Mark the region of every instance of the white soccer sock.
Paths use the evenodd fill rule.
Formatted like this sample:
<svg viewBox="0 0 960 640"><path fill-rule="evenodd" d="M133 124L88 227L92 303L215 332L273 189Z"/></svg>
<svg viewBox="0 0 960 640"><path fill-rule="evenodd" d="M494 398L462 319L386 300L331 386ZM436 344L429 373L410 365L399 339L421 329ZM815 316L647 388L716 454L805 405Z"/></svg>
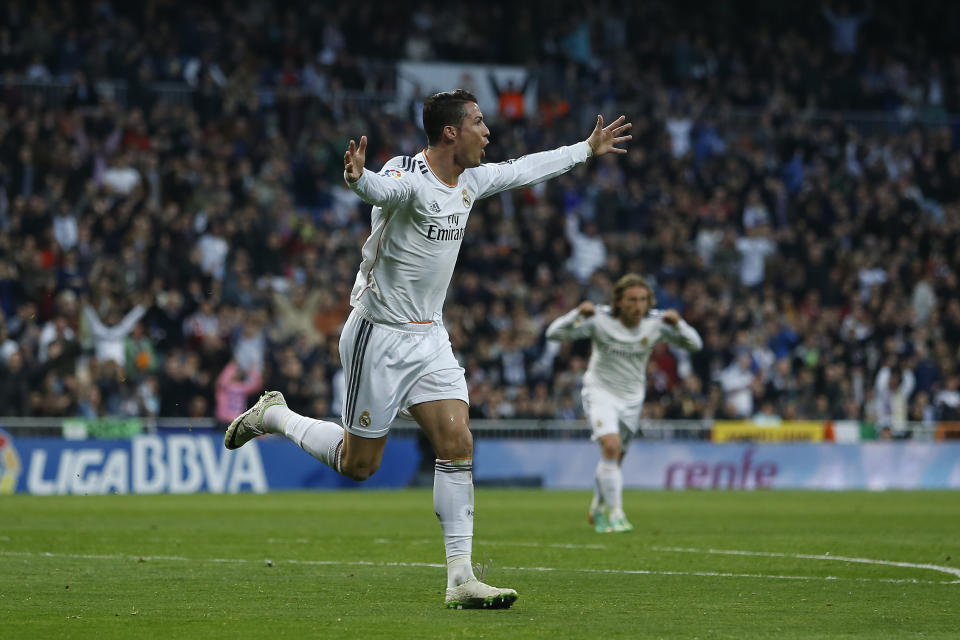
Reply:
<svg viewBox="0 0 960 640"><path fill-rule="evenodd" d="M594 489L590 507L590 512L592 513L597 511L603 504L603 497L600 492L599 479L595 477Z"/></svg>
<svg viewBox="0 0 960 640"><path fill-rule="evenodd" d="M266 429L282 433L312 456L339 472L339 451L344 438L344 429L335 423L302 416L281 405L270 406L265 412L263 424Z"/></svg>
<svg viewBox="0 0 960 640"><path fill-rule="evenodd" d="M475 576L472 569L471 554L453 556L447 557L447 567L448 573L447 588L455 587L468 581Z"/></svg>
<svg viewBox="0 0 960 640"><path fill-rule="evenodd" d="M596 481L602 501L607 504L612 511L622 510L622 486L623 484L621 468L616 460L608 460L602 457L597 466L596 473Z"/></svg>
<svg viewBox="0 0 960 640"><path fill-rule="evenodd" d="M284 425L289 419L298 415L285 405L277 404L268 407L264 412L262 424L264 430L271 433L282 433Z"/></svg>
<svg viewBox="0 0 960 640"><path fill-rule="evenodd" d="M472 476L472 458L446 460L436 459L435 464L434 507L442 528L448 568L448 588L458 586L474 577L471 563L474 505L474 492Z"/></svg>

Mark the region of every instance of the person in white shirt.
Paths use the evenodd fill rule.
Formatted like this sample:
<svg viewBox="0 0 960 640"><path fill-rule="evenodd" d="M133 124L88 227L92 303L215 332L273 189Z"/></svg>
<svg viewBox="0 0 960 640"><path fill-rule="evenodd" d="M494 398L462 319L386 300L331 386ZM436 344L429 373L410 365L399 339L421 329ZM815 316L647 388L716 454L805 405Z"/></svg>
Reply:
<svg viewBox="0 0 960 640"><path fill-rule="evenodd" d="M738 418L746 418L752 415L754 407L753 385L756 378L752 366L752 359L749 351L744 349L738 352L735 358L718 374L717 379L723 391L725 404L728 412Z"/></svg>
<svg viewBox="0 0 960 640"><path fill-rule="evenodd" d="M878 370L875 380L875 389L876 423L878 428L890 428L894 434L901 434L905 432L908 416L909 400L916 386L916 380L912 368L893 366L886 364Z"/></svg>
<svg viewBox="0 0 960 640"><path fill-rule="evenodd" d="M440 520L447 556L447 608L508 608L517 598L516 590L491 587L476 579L471 564L474 502L472 472L473 440L469 429L467 389L463 369L456 360L442 318L442 308L472 207L477 200L511 189L529 186L562 174L593 156L627 151L616 146L631 139L624 116L605 127L601 115L589 137L580 143L495 164L482 163L490 133L474 96L460 89L433 95L424 103L423 122L429 147L414 156L394 157L378 173L365 168L366 137L351 141L343 159L347 186L373 206L371 232L362 249L362 260L351 296L352 311L341 333L339 349L347 384L340 425L295 414L277 391L266 392L257 403L232 422L225 435L225 446L231 450L264 433L280 432L339 473L363 481L378 469L391 423L401 411L413 416L435 449L434 508Z"/></svg>
<svg viewBox="0 0 960 640"><path fill-rule="evenodd" d="M751 288L757 287L764 282L767 257L775 253L776 245L768 236L768 228L765 224L756 227L748 228L747 235L740 237L736 240L736 248L741 256L739 271L741 284L746 287Z"/></svg>
<svg viewBox="0 0 960 640"><path fill-rule="evenodd" d="M125 343L127 337L133 330L148 309L142 304L137 304L125 315L121 317L119 311L114 306L111 310L107 320L109 324L102 322L96 310L90 304L86 304L82 311L84 319L94 340L94 354L96 359L101 362L112 360L120 367L126 366Z"/></svg>
<svg viewBox="0 0 960 640"><path fill-rule="evenodd" d="M698 351L703 345L700 334L681 318L675 309L657 310L654 292L641 276L627 273L615 284L612 309L586 301L551 323L546 332L547 339L556 341L589 338L592 344L591 355L583 380L582 398L585 411L593 432L592 439L601 443L601 458L595 471L595 491L587 517L597 532L628 532L633 528L625 516L622 504L623 477L621 465L630 440L637 435L646 386L646 368L655 345L661 340L690 351Z"/></svg>
<svg viewBox="0 0 960 640"><path fill-rule="evenodd" d="M565 220L565 233L571 248L571 255L567 262L567 266L581 284L587 283L595 271L606 264L607 254L605 245L602 238L597 232L595 223L591 222L586 225L586 231L581 231L579 217L574 213L568 213Z"/></svg>

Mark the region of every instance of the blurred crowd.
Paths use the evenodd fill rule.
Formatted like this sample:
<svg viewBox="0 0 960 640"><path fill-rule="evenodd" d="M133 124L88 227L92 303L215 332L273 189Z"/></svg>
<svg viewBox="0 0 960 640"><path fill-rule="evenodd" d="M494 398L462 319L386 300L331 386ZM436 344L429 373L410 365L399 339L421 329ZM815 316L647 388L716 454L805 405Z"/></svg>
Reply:
<svg viewBox="0 0 960 640"><path fill-rule="evenodd" d="M605 158L543 185L479 202L474 208L445 310L445 322L467 375L475 418L580 418L579 388L590 345L546 343L542 331L551 320L585 299L609 303L613 281L630 270L653 282L661 308L675 308L702 334L706 347L690 356L659 346L650 362L646 414L655 419L749 418L766 425L790 419L851 419L902 430L907 422L960 419L960 54L950 29L960 12L953 3L804 3L783 7L731 0L702 7L684 2L518 3L377 5L240 0L209 6L172 1L11 2L0 12L0 416L213 416L226 423L264 388L281 390L295 411L318 416L338 415L344 384L336 344L369 225L369 209L342 184L342 155L348 139L369 136L368 167L424 147L420 124L390 98L396 90L395 62L402 59L521 64L537 79L537 109L514 104L493 121L488 161L501 160L583 139L599 113L631 117L634 137L624 158ZM123 82L123 97L102 94L99 79Z"/></svg>

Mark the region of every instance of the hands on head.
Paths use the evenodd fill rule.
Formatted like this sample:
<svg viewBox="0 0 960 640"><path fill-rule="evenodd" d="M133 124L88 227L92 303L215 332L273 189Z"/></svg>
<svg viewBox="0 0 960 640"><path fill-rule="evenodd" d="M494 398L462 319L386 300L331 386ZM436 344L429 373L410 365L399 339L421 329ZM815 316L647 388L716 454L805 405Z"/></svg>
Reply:
<svg viewBox="0 0 960 640"><path fill-rule="evenodd" d="M605 127L602 115L598 114L595 128L587 139L594 156L600 156L610 152L624 154L628 151L615 145L632 140L632 135L626 133L632 127L632 123L626 122L626 117L622 115L613 122Z"/></svg>

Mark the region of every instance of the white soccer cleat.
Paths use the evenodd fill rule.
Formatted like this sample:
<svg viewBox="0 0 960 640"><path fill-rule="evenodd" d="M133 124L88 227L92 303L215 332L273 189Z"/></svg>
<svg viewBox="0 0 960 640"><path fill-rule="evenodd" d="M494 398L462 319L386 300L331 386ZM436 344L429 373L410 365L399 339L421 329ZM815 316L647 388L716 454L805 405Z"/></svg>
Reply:
<svg viewBox="0 0 960 640"><path fill-rule="evenodd" d="M633 526L626 518L624 514L621 513L616 515L612 515L610 518L610 532L620 533L633 531Z"/></svg>
<svg viewBox="0 0 960 640"><path fill-rule="evenodd" d="M261 395L257 402L250 408L233 420L227 429L224 438L224 446L231 450L239 448L252 439L267 433L263 426L263 420L266 409L272 406L278 405L287 406L284 397L279 391L268 391Z"/></svg>
<svg viewBox="0 0 960 640"><path fill-rule="evenodd" d="M452 609L507 609L516 601L518 594L514 589L506 589L493 587L481 582L475 577L460 585L446 589L445 607Z"/></svg>
<svg viewBox="0 0 960 640"><path fill-rule="evenodd" d="M598 507L597 509L588 511L588 522L595 527L594 528L597 533L608 533L612 531L611 524L604 507Z"/></svg>

